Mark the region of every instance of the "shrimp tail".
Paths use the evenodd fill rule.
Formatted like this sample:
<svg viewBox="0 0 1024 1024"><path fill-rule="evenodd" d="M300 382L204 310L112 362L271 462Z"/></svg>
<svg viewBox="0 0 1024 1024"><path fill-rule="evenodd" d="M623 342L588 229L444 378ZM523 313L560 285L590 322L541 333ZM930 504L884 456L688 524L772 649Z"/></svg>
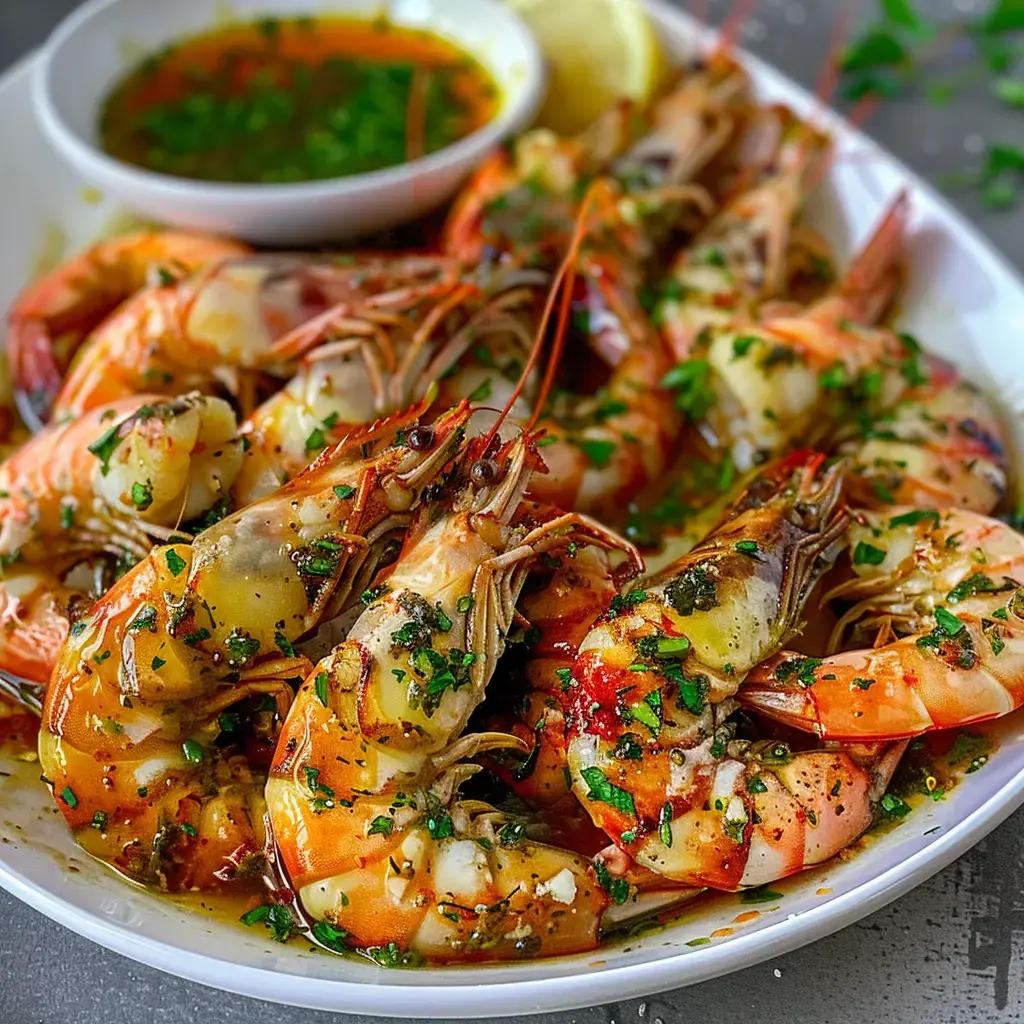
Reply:
<svg viewBox="0 0 1024 1024"><path fill-rule="evenodd" d="M857 323L877 323L889 305L905 277L905 238L911 206L909 193L902 189L888 207L871 236L850 265L840 284L834 300L842 303L846 309L846 318Z"/></svg>
<svg viewBox="0 0 1024 1024"><path fill-rule="evenodd" d="M25 386L15 390L15 399L18 410L28 426L35 432L41 430L62 386L62 374L52 351L50 340L44 324L37 320L27 320L16 327L10 325L8 335L8 355L14 379L23 382Z"/></svg>

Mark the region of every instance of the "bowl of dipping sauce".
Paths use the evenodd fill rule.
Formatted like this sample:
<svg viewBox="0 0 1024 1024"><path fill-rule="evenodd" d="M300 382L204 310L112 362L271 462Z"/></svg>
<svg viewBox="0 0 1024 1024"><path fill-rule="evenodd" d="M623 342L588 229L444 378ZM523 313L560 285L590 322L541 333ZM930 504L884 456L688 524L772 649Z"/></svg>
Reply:
<svg viewBox="0 0 1024 1024"><path fill-rule="evenodd" d="M387 5L357 0L238 0L228 9L218 0L91 0L59 26L47 44L34 73L33 96L42 129L62 157L89 183L145 216L172 225L230 235L263 245L294 246L344 241L420 217L446 200L493 147L531 122L544 92L543 60L530 32L499 0L395 0Z"/></svg>

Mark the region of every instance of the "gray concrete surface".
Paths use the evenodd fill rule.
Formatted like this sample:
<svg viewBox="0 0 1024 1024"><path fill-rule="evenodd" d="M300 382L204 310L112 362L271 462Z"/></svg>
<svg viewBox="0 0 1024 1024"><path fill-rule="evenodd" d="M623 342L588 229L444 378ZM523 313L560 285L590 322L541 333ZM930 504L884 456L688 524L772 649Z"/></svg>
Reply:
<svg viewBox="0 0 1024 1024"><path fill-rule="evenodd" d="M886 1020L920 1024L999 1024L1024 1019L1024 814L1022 810L962 859L888 908L813 946L734 975L660 997L544 1017L545 1024L721 1024L750 1020L832 1024ZM59 927L0 891L0 1024L187 1024L325 1023L331 1015L285 1008L216 992L134 964ZM994 103L981 83L941 109L911 97L887 104L869 121L868 130L910 165L931 178L972 165L985 141L1024 141L1024 113ZM744 43L803 82L813 83L841 0L760 0L744 32ZM77 0L0 0L0 70L38 43ZM1024 202L1013 211L984 211L973 195L955 200L1012 260L1024 269ZM919 9L935 16L978 9L989 0L918 0ZM730 0L709 0L711 17L722 18Z"/></svg>

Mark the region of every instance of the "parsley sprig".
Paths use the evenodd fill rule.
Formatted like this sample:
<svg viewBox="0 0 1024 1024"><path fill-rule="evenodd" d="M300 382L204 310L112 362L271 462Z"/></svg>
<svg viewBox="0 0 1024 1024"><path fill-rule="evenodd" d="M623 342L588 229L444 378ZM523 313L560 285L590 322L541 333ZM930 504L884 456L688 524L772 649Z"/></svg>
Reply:
<svg viewBox="0 0 1024 1024"><path fill-rule="evenodd" d="M840 61L846 99L859 100L868 96L889 99L920 87L934 105L947 105L960 90L989 79L989 90L998 102L1024 110L1024 73L1020 71L1024 44L1013 34L1024 29L1024 2L1020 0L990 0L986 11L976 18L948 21L931 20L922 13L919 0L879 0L880 18L866 26L844 51ZM989 144L980 167L946 177L941 184L950 189L977 189L982 205L995 209L1009 208L1018 200L1024 179L1024 148L999 139ZM948 55L957 62L960 71L952 77L940 81L928 73L931 66Z"/></svg>

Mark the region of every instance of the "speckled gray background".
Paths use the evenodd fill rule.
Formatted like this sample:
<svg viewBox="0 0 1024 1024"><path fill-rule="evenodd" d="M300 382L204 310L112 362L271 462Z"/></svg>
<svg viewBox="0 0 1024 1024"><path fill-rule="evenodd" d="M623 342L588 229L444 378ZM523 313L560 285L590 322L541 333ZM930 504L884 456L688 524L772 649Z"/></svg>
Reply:
<svg viewBox="0 0 1024 1024"><path fill-rule="evenodd" d="M907 896L864 921L810 947L731 976L660 997L545 1017L545 1024L715 1024L749 1019L833 1024L887 1020L918 1024L997 1024L1024 1019L1024 809L971 852ZM0 1024L209 1024L290 1022L320 1024L332 1015L286 1008L216 992L137 965L71 934L0 891ZM983 83L942 109L911 99L888 103L872 117L867 129L909 165L932 177L971 165L988 140L1024 142L1024 114L988 99ZM844 0L760 0L744 31L744 44L807 84L813 83L836 14ZM77 0L0 0L0 70L38 43ZM969 195L958 199L963 209L1019 267L1024 267L1024 201L1015 211L987 212ZM989 0L917 0L920 11L937 16L983 8ZM708 0L714 18L724 16L730 0Z"/></svg>

